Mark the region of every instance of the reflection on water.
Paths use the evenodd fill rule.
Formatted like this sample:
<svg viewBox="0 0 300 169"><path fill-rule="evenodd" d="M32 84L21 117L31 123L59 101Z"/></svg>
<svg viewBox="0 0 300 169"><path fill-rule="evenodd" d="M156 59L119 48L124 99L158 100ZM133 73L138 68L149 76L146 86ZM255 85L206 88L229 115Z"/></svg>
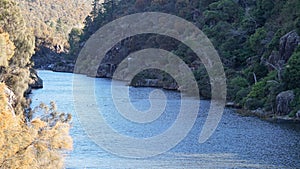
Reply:
<svg viewBox="0 0 300 169"><path fill-rule="evenodd" d="M300 134L299 125L279 124L266 122L252 117L242 117L229 110L225 110L223 117L216 131L208 141L202 144L198 144L198 138L206 117L209 106L209 101L200 101L200 109L196 123L185 139L181 141L178 145L166 153L154 157L143 159L131 159L119 157L106 152L93 142L89 138L80 125L74 109L72 91L72 82L73 76L79 76L86 81L95 81L96 87L95 94L97 98L97 104L101 107L103 116L109 125L115 130L125 135L136 137L150 137L161 133L170 127L173 123L177 116L180 105L180 93L169 91L164 91L168 99L166 111L154 122L144 125L133 123L123 118L118 112L114 106L110 93L110 87L111 81L108 79L94 79L83 76L63 73L57 73L46 71L39 71L39 75L44 79L44 89L34 90L31 96L33 101L32 106L36 106L41 102L49 103L52 99L56 102L60 111L68 112L73 114L73 119L71 133L74 140L74 150L66 155L66 168L175 168L300 168ZM154 89L148 88L130 88L130 98L133 105L139 110L147 110L150 106L148 95ZM88 112L89 105L85 105Z"/></svg>

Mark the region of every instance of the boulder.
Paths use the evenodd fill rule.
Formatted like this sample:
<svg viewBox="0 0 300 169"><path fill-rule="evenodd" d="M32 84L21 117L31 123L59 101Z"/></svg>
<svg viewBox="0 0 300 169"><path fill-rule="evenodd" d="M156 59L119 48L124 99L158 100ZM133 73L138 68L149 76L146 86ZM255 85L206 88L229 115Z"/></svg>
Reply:
<svg viewBox="0 0 300 169"><path fill-rule="evenodd" d="M294 100L295 96L294 92L290 90L289 91L285 91L278 94L276 98L276 106L277 104L276 111L276 115L283 116L287 115L289 114L291 110L290 107L290 103Z"/></svg>

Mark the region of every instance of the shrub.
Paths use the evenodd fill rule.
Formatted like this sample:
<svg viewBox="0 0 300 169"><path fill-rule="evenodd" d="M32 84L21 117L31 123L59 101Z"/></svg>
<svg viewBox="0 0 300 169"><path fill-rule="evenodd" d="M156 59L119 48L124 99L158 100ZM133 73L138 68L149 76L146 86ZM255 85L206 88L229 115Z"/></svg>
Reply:
<svg viewBox="0 0 300 169"><path fill-rule="evenodd" d="M283 77L286 87L288 90L291 89L299 88L300 84L300 45L295 53L294 51L294 53L289 60L287 65L286 66L284 73L284 77Z"/></svg>
<svg viewBox="0 0 300 169"><path fill-rule="evenodd" d="M244 103L244 97L245 99L251 90L251 88L249 87L245 87L247 88L242 88L236 93L234 101L236 101L234 102L240 105L243 105Z"/></svg>
<svg viewBox="0 0 300 169"><path fill-rule="evenodd" d="M53 103L51 104L51 108L47 110L46 106L40 106L47 114L51 114L51 116L45 116L41 119L37 118L31 121L27 124L24 122L22 114L16 115L13 109L11 101L6 97L9 90L2 82L0 85L0 168L40 168L63 168L63 162L59 150L72 148L72 140L68 133L70 125L67 123L71 116L57 112Z"/></svg>
<svg viewBox="0 0 300 169"><path fill-rule="evenodd" d="M264 47L263 42L264 39L266 38L267 32L264 28L258 28L255 33L251 36L250 35L249 43L250 41L250 46L253 51L257 51L257 54L261 54L262 51Z"/></svg>
<svg viewBox="0 0 300 169"><path fill-rule="evenodd" d="M230 80L229 79L228 88L228 96L230 100L236 100L237 96L237 93L243 89L246 88L248 88L249 84L245 78L239 76L234 78Z"/></svg>
<svg viewBox="0 0 300 169"><path fill-rule="evenodd" d="M268 94L265 88L267 84L267 82L263 80L264 81L261 81L257 83L252 86L252 89L248 96L250 98L263 98Z"/></svg>
<svg viewBox="0 0 300 169"><path fill-rule="evenodd" d="M264 103L264 102L265 101L254 98L250 98L248 99L247 99L244 106L248 109L251 110L255 110L259 108L263 107Z"/></svg>

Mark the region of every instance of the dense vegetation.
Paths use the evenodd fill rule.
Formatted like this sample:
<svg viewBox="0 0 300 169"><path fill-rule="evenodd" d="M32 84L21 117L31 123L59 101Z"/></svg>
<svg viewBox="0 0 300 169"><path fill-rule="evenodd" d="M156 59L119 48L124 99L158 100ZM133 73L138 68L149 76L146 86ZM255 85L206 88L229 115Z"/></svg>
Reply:
<svg viewBox="0 0 300 169"><path fill-rule="evenodd" d="M19 8L13 0L0 0L0 168L53 168L62 167L62 159L58 150L65 149L70 149L72 146L72 141L68 133L69 129L69 125L70 115L57 112L54 104L49 108L46 106L41 106L41 110L48 114L41 118L31 119L30 114L31 112L29 107L30 101L25 96L28 92L29 86L32 82L30 71L32 64L30 60L35 48L35 39L33 33L27 27Z"/></svg>
<svg viewBox="0 0 300 169"><path fill-rule="evenodd" d="M295 94L295 98L291 104L292 107L291 116L295 116L296 111L299 110L300 86L299 62L300 6L300 0L189 0L128 0L124 1L112 0L106 0L104 4L98 5L98 0L94 0L93 9L90 14L85 20L85 26L83 30L73 29L70 34L69 42L71 47L70 54L75 60L82 46L92 34L105 24L117 18L130 14L148 11L156 11L163 12L179 16L193 23L206 33L218 51L226 70L228 89L228 101L235 101L235 104L251 110L255 110L263 107L265 111L276 112L276 97L281 91L293 90ZM174 43L174 40L156 35L143 35L136 37L132 37L117 44L119 48L126 48L126 52L118 53L115 46L108 54L122 59L131 52L150 47L162 48L173 52L181 57L185 62L191 66L197 64L194 54L186 47L180 43ZM200 94L205 97L209 97L209 84L207 75L203 67L200 62L194 72L200 87ZM294 44L289 44L286 39L294 37ZM146 78L148 73L143 72ZM298 45L298 51L294 50Z"/></svg>
<svg viewBox="0 0 300 169"><path fill-rule="evenodd" d="M45 46L57 51L58 52L62 52L68 48L68 42L67 44L68 35L72 27L83 28L83 21L91 9L91 0L87 0L83 1L79 0L72 0L68 1L64 0L52 0L48 1L34 0L15 0L20 4L18 4L22 10L22 14L27 21L27 26L34 30L34 34L36 38L36 46Z"/></svg>
<svg viewBox="0 0 300 169"><path fill-rule="evenodd" d="M14 2L6 0L0 0L0 27L1 47L1 58L2 62L1 67L1 81L6 83L11 90L15 93L17 101L16 102L16 112L23 112L23 108L27 106L28 104L27 100L24 98L24 94L28 88L28 84L31 82L29 69L31 65L30 59L34 51L34 37L32 33L27 28L19 9Z"/></svg>

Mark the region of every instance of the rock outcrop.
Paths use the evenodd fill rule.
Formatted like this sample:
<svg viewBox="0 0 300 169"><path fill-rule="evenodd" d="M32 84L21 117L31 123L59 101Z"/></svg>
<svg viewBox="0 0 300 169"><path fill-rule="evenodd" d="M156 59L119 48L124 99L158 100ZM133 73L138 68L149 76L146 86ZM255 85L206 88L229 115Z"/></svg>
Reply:
<svg viewBox="0 0 300 169"><path fill-rule="evenodd" d="M31 58L34 63L34 68L36 69L51 70L51 65L60 61L61 60L56 52L47 47L42 47L44 46L40 47L32 57L33 58Z"/></svg>
<svg viewBox="0 0 300 169"><path fill-rule="evenodd" d="M295 96L294 92L290 90L289 91L285 91L278 94L276 98L276 106L277 104L276 111L276 115L284 116L289 114L291 110L290 105L290 103L294 100Z"/></svg>
<svg viewBox="0 0 300 169"><path fill-rule="evenodd" d="M30 69L30 76L33 81L34 82L30 84L30 87L34 89L43 88L43 81L37 74L36 70L32 69Z"/></svg>
<svg viewBox="0 0 300 169"><path fill-rule="evenodd" d="M280 40L279 52L281 57L281 60L285 60L283 61L287 62L293 53L300 42L300 37L297 33L296 31L292 31L283 36Z"/></svg>
<svg viewBox="0 0 300 169"><path fill-rule="evenodd" d="M63 63L59 63L53 64L50 66L50 70L57 72L65 72L72 73L74 70L75 64L70 62L66 62L64 61Z"/></svg>
<svg viewBox="0 0 300 169"><path fill-rule="evenodd" d="M275 70L273 69L281 70L283 67L286 62L287 64L287 62L292 55L295 50L300 43L300 37L297 33L296 31L292 31L280 38L279 51L272 51L272 52L267 61L267 64L266 64L270 70Z"/></svg>
<svg viewBox="0 0 300 169"><path fill-rule="evenodd" d="M75 61L71 61L67 59L66 59L65 55L56 51L53 50L48 47L40 47L40 49L33 55L32 60L34 63L34 67L35 69L50 70L58 72L73 72L75 64L73 62Z"/></svg>
<svg viewBox="0 0 300 169"><path fill-rule="evenodd" d="M6 105L8 110L12 112L13 116L15 116L14 108L13 107L15 106L16 100L17 100L15 95L12 90L9 89L5 84L1 83L0 84L0 90L3 91L4 94L6 98L4 100L3 97L0 101L4 101L6 102L5 106Z"/></svg>

